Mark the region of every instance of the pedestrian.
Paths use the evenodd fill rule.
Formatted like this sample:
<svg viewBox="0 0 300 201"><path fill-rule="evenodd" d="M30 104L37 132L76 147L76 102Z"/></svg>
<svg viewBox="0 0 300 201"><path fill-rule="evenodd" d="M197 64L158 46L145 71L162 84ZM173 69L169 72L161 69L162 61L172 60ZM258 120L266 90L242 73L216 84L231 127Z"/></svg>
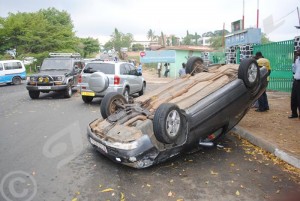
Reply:
<svg viewBox="0 0 300 201"><path fill-rule="evenodd" d="M184 63L182 63L182 67L179 71L179 77L181 77L185 75L186 75L186 71L185 67L186 69L186 64Z"/></svg>
<svg viewBox="0 0 300 201"><path fill-rule="evenodd" d="M140 62L137 68L137 72L141 75L142 75L142 64Z"/></svg>
<svg viewBox="0 0 300 201"><path fill-rule="evenodd" d="M291 96L291 108L292 114L287 118L296 118L300 117L300 48L298 48L296 52L296 56L294 64L292 66L293 76L293 80Z"/></svg>
<svg viewBox="0 0 300 201"><path fill-rule="evenodd" d="M165 67L165 71L164 76L167 77L168 77L168 74L170 70L169 69L169 63L165 63L164 65Z"/></svg>
<svg viewBox="0 0 300 201"><path fill-rule="evenodd" d="M161 65L163 64L159 63L158 62L157 67L158 76L160 79L161 75Z"/></svg>
<svg viewBox="0 0 300 201"><path fill-rule="evenodd" d="M266 90L265 90L262 95L258 98L258 109L257 109L254 111L260 112L264 112L268 110L269 110L268 98L267 97ZM255 56L257 60L258 65L259 67L263 67L263 66L267 68L268 72L268 76L267 80L269 81L269 76L271 72L271 67L270 63L268 59L264 58L261 52L257 52Z"/></svg>

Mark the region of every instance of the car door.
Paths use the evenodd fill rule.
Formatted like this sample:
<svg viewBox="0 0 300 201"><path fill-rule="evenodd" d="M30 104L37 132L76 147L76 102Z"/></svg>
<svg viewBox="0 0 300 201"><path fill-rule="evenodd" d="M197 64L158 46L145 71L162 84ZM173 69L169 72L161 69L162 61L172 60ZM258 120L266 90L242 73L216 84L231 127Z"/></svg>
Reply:
<svg viewBox="0 0 300 201"><path fill-rule="evenodd" d="M131 86L132 84L132 90L133 88L132 92L135 93L141 90L142 86L142 80L140 76L137 76L137 69L132 65L128 63L127 64L130 70L129 74L130 80Z"/></svg>
<svg viewBox="0 0 300 201"><path fill-rule="evenodd" d="M2 63L0 63L0 83L3 83L5 80L5 76L4 69Z"/></svg>

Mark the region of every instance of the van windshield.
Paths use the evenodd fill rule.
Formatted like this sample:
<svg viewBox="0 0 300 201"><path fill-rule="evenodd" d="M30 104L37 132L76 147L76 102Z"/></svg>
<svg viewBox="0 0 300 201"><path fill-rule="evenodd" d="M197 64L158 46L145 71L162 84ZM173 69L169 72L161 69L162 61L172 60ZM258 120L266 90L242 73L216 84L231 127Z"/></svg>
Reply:
<svg viewBox="0 0 300 201"><path fill-rule="evenodd" d="M43 62L42 67L41 65L41 70L72 70L73 66L72 61L71 59L45 59Z"/></svg>
<svg viewBox="0 0 300 201"><path fill-rule="evenodd" d="M88 63L85 68L83 72L86 73L103 72L105 74L115 74L115 66L114 64L106 63Z"/></svg>

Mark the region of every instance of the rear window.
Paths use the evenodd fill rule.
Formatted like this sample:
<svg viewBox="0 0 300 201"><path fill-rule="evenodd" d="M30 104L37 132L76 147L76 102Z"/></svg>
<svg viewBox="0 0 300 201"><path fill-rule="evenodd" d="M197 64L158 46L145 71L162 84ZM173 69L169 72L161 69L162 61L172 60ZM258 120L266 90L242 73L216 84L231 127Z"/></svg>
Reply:
<svg viewBox="0 0 300 201"><path fill-rule="evenodd" d="M85 68L83 72L86 73L103 72L105 74L115 74L115 66L114 64L104 63L88 63Z"/></svg>

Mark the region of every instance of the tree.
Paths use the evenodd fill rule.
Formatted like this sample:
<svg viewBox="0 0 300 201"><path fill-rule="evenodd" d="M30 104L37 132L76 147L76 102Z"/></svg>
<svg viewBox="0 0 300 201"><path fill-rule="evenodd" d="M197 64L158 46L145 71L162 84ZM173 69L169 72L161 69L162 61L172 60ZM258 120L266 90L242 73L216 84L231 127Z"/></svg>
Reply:
<svg viewBox="0 0 300 201"><path fill-rule="evenodd" d="M132 51L144 51L144 46L141 44L133 44L132 47Z"/></svg>
<svg viewBox="0 0 300 201"><path fill-rule="evenodd" d="M162 44L164 48L166 45L166 44L163 32L161 32Z"/></svg>
<svg viewBox="0 0 300 201"><path fill-rule="evenodd" d="M261 43L263 44L270 43L273 41L270 41L266 34L267 33L262 33Z"/></svg>
<svg viewBox="0 0 300 201"><path fill-rule="evenodd" d="M150 30L147 32L147 38L152 41L153 41L155 35L153 30L152 32L152 29L148 29Z"/></svg>
<svg viewBox="0 0 300 201"><path fill-rule="evenodd" d="M121 31L120 33L116 27L115 30L111 36L111 39L104 45L105 49L109 50L110 49L114 49L119 52L120 52L121 47L125 47L129 48L133 40L133 35L131 33L123 34Z"/></svg>
<svg viewBox="0 0 300 201"><path fill-rule="evenodd" d="M47 10L42 9L34 13L15 13L17 14L9 13L8 18L1 18L0 21L3 28L0 29L0 53L3 53L7 50L12 49L16 49L17 53L17 56L38 54L39 55L45 55L52 51L60 51L69 50L74 51L79 43L75 36L75 32L73 32L73 25L69 14L64 11L59 11L54 8L45 9Z"/></svg>
<svg viewBox="0 0 300 201"><path fill-rule="evenodd" d="M94 53L99 52L100 48L98 39L94 39L90 37L86 38L84 38L80 39L83 44L83 47L84 57L86 57L92 53Z"/></svg>
<svg viewBox="0 0 300 201"><path fill-rule="evenodd" d="M193 36L189 34L188 30L187 29L187 34L183 39L183 44L186 45L191 45L191 40L193 37Z"/></svg>
<svg viewBox="0 0 300 201"><path fill-rule="evenodd" d="M209 39L210 43L210 47L215 48L213 49L218 49L222 47L223 45L223 36L215 36L213 37L212 37Z"/></svg>

